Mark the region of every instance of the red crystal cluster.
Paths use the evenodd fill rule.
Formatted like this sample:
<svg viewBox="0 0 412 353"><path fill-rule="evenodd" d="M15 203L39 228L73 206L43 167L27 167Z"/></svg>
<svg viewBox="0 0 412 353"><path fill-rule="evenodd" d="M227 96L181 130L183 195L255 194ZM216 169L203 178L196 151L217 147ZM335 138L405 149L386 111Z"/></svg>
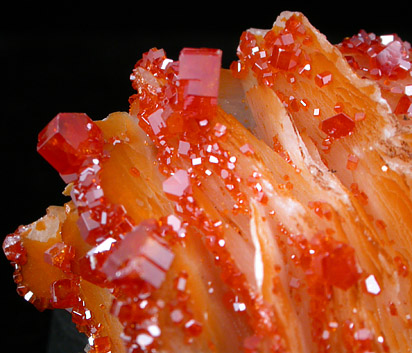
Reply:
<svg viewBox="0 0 412 353"><path fill-rule="evenodd" d="M373 33L368 33L362 29L358 34L344 40L340 45L350 65L365 72L369 72L371 76L378 78L385 77L395 81L406 77L411 69L410 54L411 56L411 45L407 42L400 39L396 34L390 35L377 36ZM349 53L367 55L361 58L369 60L356 61Z"/></svg>
<svg viewBox="0 0 412 353"><path fill-rule="evenodd" d="M99 335L99 327L92 324L92 313L85 307L81 296L79 284L80 278L84 278L98 285L116 289L117 293L116 307L131 300L136 301L139 295L146 296L161 285L165 278L165 274L171 265L174 256L164 238L165 232L173 232L172 227L167 224L161 230L157 220L136 226L122 205L112 203L105 197L100 178L101 165L111 156L104 150L104 141L100 129L86 114L72 113L60 113L39 134L38 152L60 173L64 180L72 182L71 196L79 215L77 224L81 235L93 248L79 261L80 265L76 270L71 267L75 255L72 246L62 243L57 243L44 252L44 261L49 264L62 270L68 277L53 282L50 289L50 303L37 304L40 310L49 307L63 309L71 308L72 318L80 330L89 335L93 353L110 352L110 339ZM18 233L7 237L3 245L6 255L16 266L16 278L21 276L21 268L26 262L25 250ZM145 332L146 339L135 339L145 345L151 337L152 341L160 334L155 322L156 312L154 311L149 329L147 323L140 318L140 325L135 316L130 323L134 332ZM31 292L25 289L23 295ZM137 344L136 351L142 348ZM33 302L35 298L28 298Z"/></svg>
<svg viewBox="0 0 412 353"><path fill-rule="evenodd" d="M125 208L121 205L114 204L108 201L104 194L99 175L101 168L99 159L94 158L88 161L78 174L78 178L73 184L71 195L73 202L77 208L79 213L78 227L83 238L92 245L98 244L109 237L117 239L133 229L134 223L132 219L127 214Z"/></svg>
<svg viewBox="0 0 412 353"><path fill-rule="evenodd" d="M277 33L273 29L266 32L262 41L251 31L243 31L237 53L240 60L232 63L231 68L234 77L245 78L250 69L260 84L273 88L287 109L293 113L300 111L308 111L311 104L307 98L298 99L295 95L286 95L276 88L275 82L279 78L279 74L286 75L287 81L293 85L296 81L296 75L312 79L321 90L333 82L333 75L328 71L319 72L312 77L312 59L310 54L305 51L304 46L309 45L313 39L297 16L292 16L285 22L285 26ZM352 134L355 128L355 121L360 120L360 116L352 118L338 109L334 109L338 114L322 120L319 126L321 131L326 134L322 148L327 153L333 141ZM319 117L321 113L320 107L313 107L312 112L313 116Z"/></svg>
<svg viewBox="0 0 412 353"><path fill-rule="evenodd" d="M67 183L71 198L66 214L74 215L84 252L80 252L62 238L42 252L42 260L59 273L59 277L50 284L47 303L24 285L22 269L29 259L22 239L27 229L22 227L6 238L2 249L15 267L14 278L20 294L39 308L68 309L76 326L88 336L92 353L107 353L113 351L113 342L95 319L96 315L84 302L82 280L102 289L110 296L111 304L107 311L117 319L123 329L120 336L127 353L155 353L162 350L162 336L170 324L190 345L199 337L210 335L202 320L209 314L191 311L191 269L177 270L172 266L182 260L178 255L194 244L203 250L201 262L215 264L217 271L212 274L223 286L219 289L228 316L235 319L234 326L246 332L240 345L246 353L267 352L286 352L287 348L279 318L272 301L285 297L292 302L279 305L296 305L294 314L306 316L312 340L321 352L330 352L337 336L349 352L369 352L379 343L386 352L384 339L349 313L345 313L346 321L332 321L339 309L332 307L334 293L358 294L358 287L371 298L381 295L380 278L361 270L355 248L333 238L338 232L341 240L345 234L336 206L323 200L309 201L315 194L305 193L305 205L293 192L302 186L291 181L300 179L302 170L296 167L277 137L273 138L274 150L288 163L278 169L294 167L291 174L279 176L263 166L264 153L244 137L234 138L235 144L227 143L233 131L218 103L221 50L184 48L176 61L167 58L164 50L152 48L136 63L130 78L137 93L130 98L130 113L153 145L160 174L160 190L170 209L156 218L136 222L126 204L114 202L104 184L104 171L118 142L115 138L105 139L103 132L85 113L60 113L39 134L38 151L58 172ZM248 30L242 34L238 50L239 60L230 65L233 76L244 79L253 74L260 85L273 89L290 114L302 111L317 117L325 113L308 98L299 98L291 91L282 92L277 83L282 82L292 86L301 79L317 92L324 95L340 77L324 70L315 72L311 54L306 48L314 39L298 16L291 16L284 22L284 28L268 31L262 36ZM390 80L409 79L411 47L396 37L384 45L384 39L362 33L344 41L341 47L352 66L380 79ZM332 107L325 107L328 115L314 128L324 139L320 148L327 154L332 142L350 137L355 131L357 122L365 119L365 112L349 115L339 101ZM296 202L306 213L311 234L292 234L282 222L287 216L278 216L272 207L277 196ZM242 239L242 221L253 236L255 221L269 225L274 239L264 239L269 245L272 240L278 248L281 266L259 256L272 257L260 249L259 239ZM255 269L248 274L237 257L248 256L251 247L255 250ZM410 92L405 90L395 112L408 115L411 111ZM345 155L346 171L356 171L360 157L351 152ZM349 188L362 205L368 204L368 196L353 182ZM397 274L405 279L408 275L408 264L400 255L396 260ZM222 192L223 207L202 192ZM361 54L369 56L368 66L359 66ZM390 303L391 316L398 315L396 304ZM134 166L129 169L133 176L140 177L140 171ZM377 220L376 224L383 232L386 228L385 221ZM207 293L214 293L213 282L208 281ZM244 166L251 161L251 170L243 171L238 165ZM253 207L265 209L256 218ZM215 351L214 343L210 340L207 349ZM277 191L272 183L281 179ZM289 294L276 296L286 288ZM207 285L202 282L198 295ZM271 199L267 194L268 189L274 195ZM241 241L248 245L242 250ZM264 223L272 216L271 223Z"/></svg>
<svg viewBox="0 0 412 353"><path fill-rule="evenodd" d="M140 125L153 140L158 148L158 158L160 170L167 178L163 184L163 190L175 203L175 212L181 220L179 232L182 238L189 230L185 228L189 225L204 235L207 248L215 259L216 265L221 269L223 282L233 291L229 298L238 298L235 302L230 299L229 306L236 312L243 313L247 308L251 323L257 336L269 331L276 330L273 318L268 319L268 311L263 302L252 292L244 275L237 267L229 251L226 247L222 231L222 221L211 219L197 203L192 194L192 186L200 185L202 179L214 174L219 176L234 201L232 212L249 214L248 204L240 187L241 180L236 175L236 157L222 147L221 142L228 132L226 126L214 120L217 110L217 90L220 72L221 51L208 49L186 49L181 52L178 63L167 59L162 50L152 49L137 64L132 75L133 85L141 93L131 98L132 110L134 105L138 105ZM250 181L250 187L260 186L255 190L259 200L265 203L265 195L258 182L259 172ZM201 323L193 325L187 322L184 326L186 334L198 335L201 331ZM173 309L171 316L173 322L180 323L181 312ZM247 145L242 145L238 151L243 154L252 154L253 150ZM167 82L162 87L158 82ZM202 69L196 66L202 62ZM157 89L154 95L154 85Z"/></svg>
<svg viewBox="0 0 412 353"><path fill-rule="evenodd" d="M350 65L361 77L365 77L379 82L383 92L391 106L395 114L401 115L404 120L409 120L412 116L412 50L409 42L401 40L398 35L394 34L378 36L373 33L368 33L363 29L357 34L346 38L337 46L344 55Z"/></svg>
<svg viewBox="0 0 412 353"><path fill-rule="evenodd" d="M121 204L114 204L107 199L101 183L101 170L111 154L104 148L107 144L99 128L86 114L72 113L60 113L39 134L38 151L60 174L66 182L71 182L70 195L79 215L77 222L81 237L93 247L77 262L81 265L72 270L71 263L75 255L72 246L58 242L44 253L44 261L68 274L68 277L53 282L50 289L50 307L55 308L71 308L73 321L80 327L88 327L85 332L90 336L93 352L101 353L110 351L110 340L97 334L98 330L91 325L93 314L85 307L81 297L79 283L81 277L100 286L111 288L115 296L110 313L118 317L124 328L123 340L129 352L155 351L157 346L156 339L162 334L158 322L158 316L162 304L152 300L149 294L161 286L174 257L167 240L170 233L185 237L184 222L173 214L159 221L149 220L137 226ZM131 104L138 98L140 124L157 145L161 171L166 175L162 189L176 204L176 210L180 217L196 219L200 228L208 227L208 233L218 233L219 225L209 224L201 209L197 208L191 195L191 181L193 170L176 166L174 154L190 158L193 168L202 169L207 175L206 163L212 166L221 163L227 165L219 172L231 183L235 183L230 172L236 162L213 141L225 134L226 127L222 125L210 126L217 107L221 54L220 50L186 48L182 51L177 63L167 58L162 50L152 49L137 64L132 75L133 86L141 92L131 99ZM183 328L188 341L202 333L202 326L185 306L185 301L181 297L179 306L171 308L171 320ZM24 265L25 251L18 234L7 237L4 246L5 254L18 266ZM215 246L216 241L209 234L211 247L221 256L225 250ZM184 275L176 288L179 293L185 293ZM226 253L228 271L233 272L233 264Z"/></svg>

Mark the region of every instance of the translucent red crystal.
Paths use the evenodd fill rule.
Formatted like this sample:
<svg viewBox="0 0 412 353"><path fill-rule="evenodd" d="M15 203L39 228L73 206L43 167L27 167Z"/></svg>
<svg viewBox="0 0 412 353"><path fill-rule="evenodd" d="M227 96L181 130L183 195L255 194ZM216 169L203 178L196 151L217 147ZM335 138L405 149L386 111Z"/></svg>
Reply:
<svg viewBox="0 0 412 353"><path fill-rule="evenodd" d="M287 50L283 48L279 47L275 47L273 51L272 55L270 58L270 62L273 67L283 70L291 70L295 68L297 66L299 58L298 57L294 51Z"/></svg>
<svg viewBox="0 0 412 353"><path fill-rule="evenodd" d="M65 309L74 307L78 302L80 293L79 284L77 280L73 279L62 279L53 282L51 286L51 304L53 308Z"/></svg>
<svg viewBox="0 0 412 353"><path fill-rule="evenodd" d="M412 109L405 95L408 96L409 88L412 81L411 71L412 67L412 52L410 43L402 40L397 34L391 34L379 36L362 30L359 33L344 40L337 46L342 53L353 70L361 77L365 77L376 81L380 87L384 99L386 99L391 108L401 121L403 124L412 114Z"/></svg>
<svg viewBox="0 0 412 353"><path fill-rule="evenodd" d="M331 83L332 79L332 75L331 73L326 71L316 75L315 78L315 82L319 87L323 87Z"/></svg>
<svg viewBox="0 0 412 353"><path fill-rule="evenodd" d="M349 116L344 113L340 113L336 115L322 121L321 124L321 130L326 134L334 139L338 139L349 135L353 133L355 127L355 123Z"/></svg>
<svg viewBox="0 0 412 353"><path fill-rule="evenodd" d="M393 40L382 49L376 56L376 61L382 73L388 76L392 75L396 69L399 69L407 71L411 68L411 63L407 59L408 54L404 47L403 43L399 40Z"/></svg>
<svg viewBox="0 0 412 353"><path fill-rule="evenodd" d="M22 243L20 235L18 234L19 230L17 232L9 235L4 239L2 246L3 251L8 260L12 262L20 265L24 265L27 261L27 252Z"/></svg>
<svg viewBox="0 0 412 353"><path fill-rule="evenodd" d="M179 71L178 76L179 80L187 80L187 85L185 89L185 94L195 96L214 97L218 96L222 51L218 49L198 48L185 48L180 52L179 59Z"/></svg>
<svg viewBox="0 0 412 353"><path fill-rule="evenodd" d="M181 169L177 171L171 176L163 182L163 191L168 194L173 195L178 197L182 196L185 192L189 190L190 184L190 180L187 172L186 171Z"/></svg>
<svg viewBox="0 0 412 353"><path fill-rule="evenodd" d="M164 120L162 117L163 109L158 109L150 115L149 116L147 119L151 127L154 134L157 135L161 132L162 129L166 127L166 125Z"/></svg>
<svg viewBox="0 0 412 353"><path fill-rule="evenodd" d="M85 113L60 113L39 133L37 150L61 175L76 173L84 161L89 157L101 153L103 146L103 140L101 131L93 121Z"/></svg>
<svg viewBox="0 0 412 353"><path fill-rule="evenodd" d="M405 94L403 95L402 95L398 102L394 111L395 114L401 114L406 115L410 117L412 117L412 97L410 97Z"/></svg>
<svg viewBox="0 0 412 353"><path fill-rule="evenodd" d="M155 288L159 288L165 278L165 274L174 259L174 255L167 245L155 232L156 226L154 222L145 222L124 236L124 237L109 256L103 265L102 269L109 279L122 282L142 279L149 283Z"/></svg>
<svg viewBox="0 0 412 353"><path fill-rule="evenodd" d="M327 283L339 288L346 290L356 284L360 276L357 266L354 249L346 244L338 242L332 242L327 246L325 255L322 260L322 265L323 275Z"/></svg>
<svg viewBox="0 0 412 353"><path fill-rule="evenodd" d="M93 353L110 353L111 351L111 342L109 337L105 336L103 337L96 337L93 341Z"/></svg>
<svg viewBox="0 0 412 353"><path fill-rule="evenodd" d="M60 268L64 272L71 272L71 262L74 258L75 254L74 249L72 246L62 243L64 242L60 242L55 244L47 250L45 251L44 256L44 261L55 267Z"/></svg>
<svg viewBox="0 0 412 353"><path fill-rule="evenodd" d="M192 337L199 336L202 332L202 325L197 321L193 319L188 320L184 325L185 330L188 335Z"/></svg>

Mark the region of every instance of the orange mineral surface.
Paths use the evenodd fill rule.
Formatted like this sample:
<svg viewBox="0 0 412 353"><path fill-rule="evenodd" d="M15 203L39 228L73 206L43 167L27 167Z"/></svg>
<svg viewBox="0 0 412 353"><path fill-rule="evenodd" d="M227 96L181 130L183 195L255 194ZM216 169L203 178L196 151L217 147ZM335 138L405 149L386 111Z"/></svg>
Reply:
<svg viewBox="0 0 412 353"><path fill-rule="evenodd" d="M45 216L7 236L3 244L4 253L15 269L14 278L18 293L39 309L67 309L79 331L89 337L87 350L92 353L183 352L259 353L292 352L409 352L412 346L411 253L412 216L411 111L411 47L396 35L380 37L363 31L337 45L330 44L301 13L283 12L270 30L249 29L241 35L237 52L239 59L229 69L221 69L222 52L218 49L184 48L175 62L162 49L152 48L136 63L130 78L136 93L129 98L130 112L117 112L98 122L81 113L59 113L39 134L37 150L57 171L67 184L64 193L68 198L66 205L49 207Z"/></svg>

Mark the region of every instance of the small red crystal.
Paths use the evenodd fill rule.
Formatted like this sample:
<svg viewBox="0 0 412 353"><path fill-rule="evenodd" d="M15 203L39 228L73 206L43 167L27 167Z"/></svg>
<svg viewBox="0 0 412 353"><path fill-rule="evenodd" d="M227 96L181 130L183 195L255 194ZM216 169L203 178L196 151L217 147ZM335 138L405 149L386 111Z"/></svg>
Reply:
<svg viewBox="0 0 412 353"><path fill-rule="evenodd" d="M84 239L86 241L92 245L104 241L108 236L116 238L132 230L134 223L122 205L107 203L103 197L101 205L96 207L87 209L81 213L77 222L80 233Z"/></svg>
<svg viewBox="0 0 412 353"><path fill-rule="evenodd" d="M343 113L340 113L336 115L322 121L321 124L321 130L328 135L336 139L347 136L353 133L355 127L355 123L350 117Z"/></svg>
<svg viewBox="0 0 412 353"><path fill-rule="evenodd" d="M397 68L402 68L406 71L411 68L411 63L405 59L405 50L404 46L402 42L398 40L393 40L395 41L390 42L387 46L376 55L376 60L379 65L380 70L386 75L390 76Z"/></svg>
<svg viewBox="0 0 412 353"><path fill-rule="evenodd" d="M242 153L246 155L250 155L254 154L254 151L252 146L248 143L247 143L243 145L238 149L242 152Z"/></svg>
<svg viewBox="0 0 412 353"><path fill-rule="evenodd" d="M55 244L47 250L46 250L44 254L44 258L45 262L60 269L64 272L70 272L71 268L71 262L75 255L73 246L68 245L61 242Z"/></svg>
<svg viewBox="0 0 412 353"><path fill-rule="evenodd" d="M111 342L109 337L107 336L103 336L105 337L98 337L94 339L93 350L93 352L98 353L110 353L111 351Z"/></svg>
<svg viewBox="0 0 412 353"><path fill-rule="evenodd" d="M159 134L162 129L166 127L166 126L165 122L162 117L163 109L158 109L150 115L147 119L151 127L154 134L157 135Z"/></svg>
<svg viewBox="0 0 412 353"><path fill-rule="evenodd" d="M184 195L183 194L189 189L190 185L190 181L188 173L184 170L179 170L176 172L170 177L163 182L163 190L165 193L179 197Z"/></svg>
<svg viewBox="0 0 412 353"><path fill-rule="evenodd" d="M278 47L274 47L272 55L270 58L270 63L271 63L273 67L283 70L291 70L295 68L297 66L299 58L298 57L294 51L288 50L284 48Z"/></svg>
<svg viewBox="0 0 412 353"><path fill-rule="evenodd" d="M327 251L325 256L322 260L322 267L323 275L327 283L342 289L345 290L356 284L360 276L357 267L354 249L350 246L344 243L334 242Z"/></svg>
<svg viewBox="0 0 412 353"><path fill-rule="evenodd" d="M15 263L20 265L24 265L27 261L27 252L22 243L20 235L16 234L10 234L4 239L2 247L4 253L8 260Z"/></svg>
<svg viewBox="0 0 412 353"><path fill-rule="evenodd" d="M96 218L94 214L91 210L87 210L87 211L81 213L79 216L77 223L80 233L84 240L89 241L87 242L92 243L92 241L90 236L91 232L92 234L97 231L101 228L101 223ZM96 240L98 239L93 239Z"/></svg>
<svg viewBox="0 0 412 353"><path fill-rule="evenodd" d="M328 84L332 81L332 75L330 72L326 71L315 76L315 83L320 87L322 87Z"/></svg>
<svg viewBox="0 0 412 353"><path fill-rule="evenodd" d="M194 337L199 336L202 332L202 325L197 321L193 319L191 319L184 324L185 332L190 336Z"/></svg>
<svg viewBox="0 0 412 353"><path fill-rule="evenodd" d="M101 153L103 146L103 139L101 130L85 113L59 113L39 134L38 138L37 151L62 175L77 173L81 165L89 157Z"/></svg>
<svg viewBox="0 0 412 353"><path fill-rule="evenodd" d="M107 259L102 268L103 272L111 279L123 281L132 281L136 279L142 279L158 289L165 278L165 272L169 269L174 258L174 254L161 239L153 231L154 224L147 221L136 227L124 237L120 244Z"/></svg>
<svg viewBox="0 0 412 353"><path fill-rule="evenodd" d="M412 117L412 97L410 97L404 94L400 99L398 102L396 107L394 111L395 114L400 114L407 115L411 117Z"/></svg>
<svg viewBox="0 0 412 353"><path fill-rule="evenodd" d="M56 281L52 283L51 288L51 304L53 308L65 309L74 307L79 301L79 284L76 280L70 279L62 279Z"/></svg>

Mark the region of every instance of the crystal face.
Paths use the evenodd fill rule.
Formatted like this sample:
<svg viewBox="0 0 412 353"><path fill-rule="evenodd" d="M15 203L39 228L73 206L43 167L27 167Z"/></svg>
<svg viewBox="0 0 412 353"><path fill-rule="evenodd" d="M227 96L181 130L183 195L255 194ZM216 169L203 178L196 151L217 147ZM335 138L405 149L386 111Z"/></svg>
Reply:
<svg viewBox="0 0 412 353"><path fill-rule="evenodd" d="M354 130L355 126L355 122L347 115L343 113L340 113L336 115L322 121L321 126L321 130L329 136L334 137L332 138L338 139L350 135Z"/></svg>
<svg viewBox="0 0 412 353"><path fill-rule="evenodd" d="M163 191L168 194L173 195L178 197L183 196L186 191L188 191L190 184L189 176L185 170L179 170L163 182Z"/></svg>
<svg viewBox="0 0 412 353"><path fill-rule="evenodd" d="M76 280L68 279L61 279L53 282L51 290L51 305L55 308L61 309L72 308L77 304L79 295L79 285Z"/></svg>
<svg viewBox="0 0 412 353"><path fill-rule="evenodd" d="M406 95L402 95L397 104L394 112L397 114L408 115L406 116L412 117L412 97L410 97Z"/></svg>
<svg viewBox="0 0 412 353"><path fill-rule="evenodd" d="M188 80L185 94L195 96L214 97L218 97L219 82L221 63L222 51L218 49L208 49L184 48L179 55L179 71L178 76L179 80Z"/></svg>
<svg viewBox="0 0 412 353"><path fill-rule="evenodd" d="M356 284L359 278L359 274L356 263L355 254L353 248L343 243L337 243L328 251L322 261L322 265L324 276L327 282L339 288L346 290Z"/></svg>
<svg viewBox="0 0 412 353"><path fill-rule="evenodd" d="M89 157L101 153L103 145L102 133L95 123L84 113L60 113L39 133L37 151L62 175L76 173L84 161Z"/></svg>
<svg viewBox="0 0 412 353"><path fill-rule="evenodd" d="M323 87L331 83L332 79L332 75L330 72L326 71L327 72L323 72L315 76L315 82L319 87Z"/></svg>
<svg viewBox="0 0 412 353"><path fill-rule="evenodd" d="M64 242L59 242L54 245L47 250L44 254L44 261L55 267L62 269L63 272L71 272L71 263L75 256L74 249L72 246L62 243Z"/></svg>
<svg viewBox="0 0 412 353"><path fill-rule="evenodd" d="M107 275L109 279L122 282L142 279L149 283L155 288L159 288L165 277L165 272L169 269L174 258L174 254L167 246L165 242L154 233L153 223L144 222L144 223L136 227L123 238L113 252L108 257L102 268L103 272Z"/></svg>

